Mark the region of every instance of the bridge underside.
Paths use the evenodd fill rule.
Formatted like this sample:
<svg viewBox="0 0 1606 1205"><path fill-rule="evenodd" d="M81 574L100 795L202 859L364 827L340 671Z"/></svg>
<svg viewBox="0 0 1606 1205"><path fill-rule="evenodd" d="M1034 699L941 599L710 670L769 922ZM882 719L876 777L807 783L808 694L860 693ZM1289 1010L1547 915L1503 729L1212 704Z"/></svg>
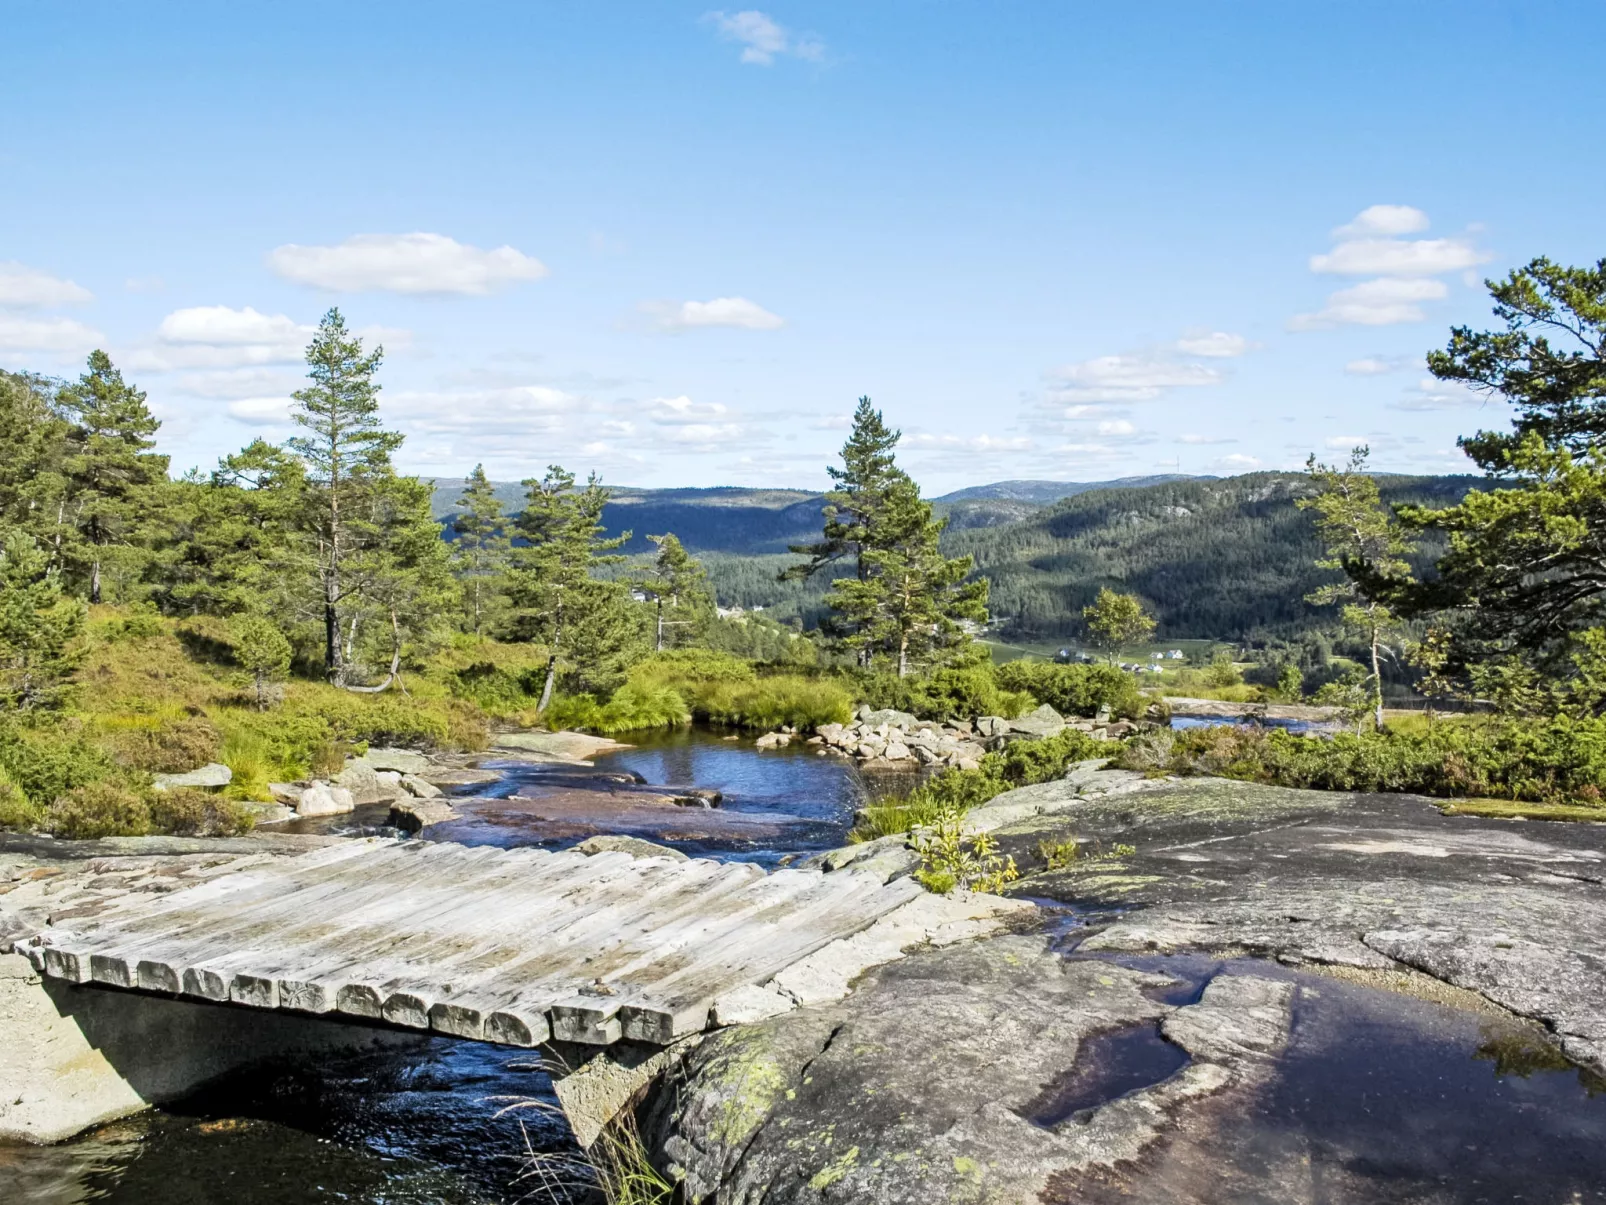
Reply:
<svg viewBox="0 0 1606 1205"><path fill-rule="evenodd" d="M604 1046L625 1039L662 1046L708 1027L716 1002L759 987L830 943L854 935L922 893L908 879L886 885L869 872L782 870L769 874L748 864L409 842L347 841L217 878L170 894L119 899L96 915L62 920L17 945L41 974L55 979L356 1022L367 1022L523 1047L555 1040Z"/></svg>

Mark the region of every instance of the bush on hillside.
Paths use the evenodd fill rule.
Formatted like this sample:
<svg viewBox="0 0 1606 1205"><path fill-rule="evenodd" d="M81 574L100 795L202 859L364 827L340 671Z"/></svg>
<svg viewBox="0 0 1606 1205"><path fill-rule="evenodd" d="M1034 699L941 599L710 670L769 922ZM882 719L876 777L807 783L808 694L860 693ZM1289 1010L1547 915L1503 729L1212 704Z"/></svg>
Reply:
<svg viewBox="0 0 1606 1205"><path fill-rule="evenodd" d="M183 836L234 836L249 832L254 825L254 817L238 803L228 797L197 789L178 789L164 792L153 792L147 802L151 832Z"/></svg>
<svg viewBox="0 0 1606 1205"><path fill-rule="evenodd" d="M805 731L826 723L846 723L852 718L853 700L847 688L835 680L783 674L746 681L713 681L690 686L686 692L686 701L697 718L716 725L752 729L772 729L788 725Z"/></svg>
<svg viewBox="0 0 1606 1205"><path fill-rule="evenodd" d="M1020 690L1000 687L997 670L989 663L973 663L940 669L926 675L900 679L889 673L860 676L859 697L871 707L898 709L931 720L971 719L984 715L996 715L1014 718L1035 706L1032 697Z"/></svg>
<svg viewBox="0 0 1606 1205"><path fill-rule="evenodd" d="M1435 796L1484 796L1534 802L1599 803L1606 795L1606 719L1575 720L1563 717L1555 720L1443 722L1416 733L1341 733L1328 740L1303 737L1279 730L1226 724L1138 738L1122 753L1119 764L1135 769L1211 775L1285 786L1338 791L1406 792Z"/></svg>
<svg viewBox="0 0 1606 1205"><path fill-rule="evenodd" d="M152 817L146 797L127 785L109 780L102 780L74 788L58 798L47 809L44 825L55 836L73 839L89 839L116 836L142 836L152 832Z"/></svg>
<svg viewBox="0 0 1606 1205"><path fill-rule="evenodd" d="M130 769L151 772L182 772L214 760L222 739L215 725L203 715L191 714L182 707L168 706L149 711L96 714L92 726L97 743L106 748L118 763Z"/></svg>
<svg viewBox="0 0 1606 1205"><path fill-rule="evenodd" d="M999 667L995 676L1003 689L1026 692L1040 704L1047 704L1063 715L1094 716L1101 707L1107 706L1112 716L1119 718L1137 718L1145 712L1148 702L1131 673L1110 665L1058 664L1046 662L1018 660Z"/></svg>
<svg viewBox="0 0 1606 1205"><path fill-rule="evenodd" d="M48 725L27 725L14 721L0 721L0 766L11 783L36 805L44 806L71 790L101 780L124 781L126 774L101 747L84 738L79 725L59 720Z"/></svg>
<svg viewBox="0 0 1606 1205"><path fill-rule="evenodd" d="M673 689L628 682L604 702L589 694L555 697L541 718L550 729L581 729L605 735L682 726L691 722L691 713L681 696Z"/></svg>

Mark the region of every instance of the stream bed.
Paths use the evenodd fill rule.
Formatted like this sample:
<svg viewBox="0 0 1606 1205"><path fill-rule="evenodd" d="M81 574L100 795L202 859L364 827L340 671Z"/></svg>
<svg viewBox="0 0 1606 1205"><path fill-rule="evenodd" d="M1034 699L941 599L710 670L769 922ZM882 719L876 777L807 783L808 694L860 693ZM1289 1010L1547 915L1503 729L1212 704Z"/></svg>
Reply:
<svg viewBox="0 0 1606 1205"><path fill-rule="evenodd" d="M531 1152L570 1152L573 1142L532 1052L428 1038L414 1046L265 1067L234 1075L175 1104L110 1124L51 1148L0 1145L0 1203L66 1205L98 1200L129 1205L292 1205L321 1201L392 1205L507 1205L519 1201L578 1201L519 1178ZM1606 1084L1557 1058L1538 1033L1497 1016L1247 960L1232 969L1291 977L1300 985L1292 1035L1272 1087L1233 1132L1233 1149L1194 1152L1246 1186L1256 1185L1257 1168L1304 1159L1319 1201L1606 1202ZM864 778L852 763L802 748L758 752L751 743L693 731L664 736L597 758L596 771L633 771L652 785L718 788L729 811L780 818L769 836L686 833L654 837L692 854L772 865L786 856L841 845L854 810L874 795L909 783ZM586 834L530 819L542 797L569 790L581 769L492 762L506 776L498 784L452 791L462 819L429 831L429 838L477 844L567 846ZM1031 1119L1042 1125L1072 1123L1088 1109L1171 1074L1184 1059L1152 1029L1094 1038L1068 1074L1046 1069L1044 1091ZM1188 1003L1223 965L1207 959L1153 958L1141 965L1176 977L1165 1003ZM1073 958L1081 916L1061 910L1062 949ZM1279 1200L1264 1183L1247 1196L1205 1195L1199 1200ZM377 824L370 815L332 818L327 831ZM1191 1157L1179 1142L1172 1161Z"/></svg>

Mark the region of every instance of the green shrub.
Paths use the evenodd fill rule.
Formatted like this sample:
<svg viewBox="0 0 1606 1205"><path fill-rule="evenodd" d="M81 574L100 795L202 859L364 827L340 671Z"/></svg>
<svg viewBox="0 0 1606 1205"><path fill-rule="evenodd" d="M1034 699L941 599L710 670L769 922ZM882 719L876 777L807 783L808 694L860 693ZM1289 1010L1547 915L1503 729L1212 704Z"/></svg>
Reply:
<svg viewBox="0 0 1606 1205"><path fill-rule="evenodd" d="M1038 703L1049 705L1062 714L1091 717L1102 707L1108 707L1112 716L1119 718L1135 718L1143 715L1148 703L1132 674L1113 666L1076 664L1066 665L1037 661L1017 660L999 667L996 674L999 685L1004 689L1029 693Z"/></svg>
<svg viewBox="0 0 1606 1205"><path fill-rule="evenodd" d="M1036 703L1024 690L1000 688L997 670L989 663L974 663L936 670L927 675L900 679L891 674L862 675L858 680L860 698L873 708L891 708L911 713L923 719L936 720L969 719L984 715L995 715L1013 718L1031 709Z"/></svg>
<svg viewBox="0 0 1606 1205"><path fill-rule="evenodd" d="M93 715L91 726L99 744L106 748L118 763L130 769L149 772L182 772L207 763L216 757L221 738L217 729L205 715L192 714L182 706L170 705L146 711L105 713Z"/></svg>
<svg viewBox="0 0 1606 1205"><path fill-rule="evenodd" d="M122 781L126 774L99 745L85 738L80 729L68 722L58 720L48 725L29 725L0 721L0 764L10 781L29 799L45 806L68 791L104 779Z"/></svg>
<svg viewBox="0 0 1606 1205"><path fill-rule="evenodd" d="M633 667L630 676L633 682L675 686L690 682L751 682L757 678L757 671L751 662L729 653L705 649L680 649L654 654Z"/></svg>
<svg viewBox="0 0 1606 1205"><path fill-rule="evenodd" d="M906 795L864 808L852 836L861 841L934 824L947 813L963 813L1009 790L1061 777L1073 763L1093 758L1112 756L1122 748L1116 743L1097 740L1073 728L1051 738L1012 742L1001 751L985 754L976 770L949 768L920 784Z"/></svg>
<svg viewBox="0 0 1606 1205"><path fill-rule="evenodd" d="M0 830L28 831L36 827L43 819L44 809L32 802L10 778L4 767L0 765Z"/></svg>
<svg viewBox="0 0 1606 1205"><path fill-rule="evenodd" d="M544 675L536 668L500 666L488 661L481 661L450 674L447 679L448 689L454 697L473 702L491 715L505 716L533 708L538 703Z"/></svg>
<svg viewBox="0 0 1606 1205"><path fill-rule="evenodd" d="M55 800L46 811L45 826L57 836L74 839L148 835L152 830L152 817L147 799L140 793L120 783L104 780L76 787Z"/></svg>
<svg viewBox="0 0 1606 1205"><path fill-rule="evenodd" d="M691 713L681 696L673 689L626 682L605 704L588 694L556 697L543 715L543 721L552 729L583 729L607 735L616 733L682 726L691 722Z"/></svg>
<svg viewBox="0 0 1606 1205"><path fill-rule="evenodd" d="M153 793L147 804L152 832L184 836L234 836L249 832L254 824L254 818L234 800L202 790L187 788Z"/></svg>
<svg viewBox="0 0 1606 1205"><path fill-rule="evenodd" d="M1166 749L1153 740L1137 740L1122 753L1119 763L1129 768L1212 775L1286 786L1338 791L1405 792L1436 796L1482 796L1536 802L1574 801L1593 806L1606 796L1606 719L1562 719L1442 722L1418 733L1340 733L1327 740L1302 737L1281 730L1235 725L1204 727L1173 734Z"/></svg>
<svg viewBox="0 0 1606 1205"><path fill-rule="evenodd" d="M810 729L825 723L846 723L852 718L853 698L841 683L833 680L792 675L777 675L749 681L714 681L694 684L687 690L686 701L696 718L718 725L751 729L771 729L783 726Z"/></svg>

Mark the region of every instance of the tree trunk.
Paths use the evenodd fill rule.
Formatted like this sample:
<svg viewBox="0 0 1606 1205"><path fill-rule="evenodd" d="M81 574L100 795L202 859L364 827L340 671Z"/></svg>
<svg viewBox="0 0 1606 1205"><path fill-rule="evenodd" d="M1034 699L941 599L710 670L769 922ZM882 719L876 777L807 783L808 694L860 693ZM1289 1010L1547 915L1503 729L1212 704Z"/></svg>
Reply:
<svg viewBox="0 0 1606 1205"><path fill-rule="evenodd" d="M544 713L551 700L554 689L556 668L562 628L562 607L560 602L556 610L557 622L554 628L543 688L536 711L538 716Z"/></svg>
<svg viewBox="0 0 1606 1205"><path fill-rule="evenodd" d="M92 562L89 600L91 604L99 604L101 600L101 563L98 557Z"/></svg>
<svg viewBox="0 0 1606 1205"><path fill-rule="evenodd" d="M399 679L402 646L402 640L397 613L393 607L390 612L393 632L393 653L389 672L385 680L377 685L369 687L344 685L345 690L355 693L379 693L387 689ZM355 632L355 618L352 625Z"/></svg>
<svg viewBox="0 0 1606 1205"><path fill-rule="evenodd" d="M1371 634L1371 660L1374 689L1374 723L1376 732L1384 731L1384 708L1380 669L1380 659L1379 650L1380 634L1378 629L1374 627Z"/></svg>
<svg viewBox="0 0 1606 1205"><path fill-rule="evenodd" d="M898 677L902 679L908 676L908 648L909 642L907 632L900 637L898 665Z"/></svg>
<svg viewBox="0 0 1606 1205"><path fill-rule="evenodd" d="M661 595L657 600L655 652L662 653L664 648L664 632L663 601Z"/></svg>

